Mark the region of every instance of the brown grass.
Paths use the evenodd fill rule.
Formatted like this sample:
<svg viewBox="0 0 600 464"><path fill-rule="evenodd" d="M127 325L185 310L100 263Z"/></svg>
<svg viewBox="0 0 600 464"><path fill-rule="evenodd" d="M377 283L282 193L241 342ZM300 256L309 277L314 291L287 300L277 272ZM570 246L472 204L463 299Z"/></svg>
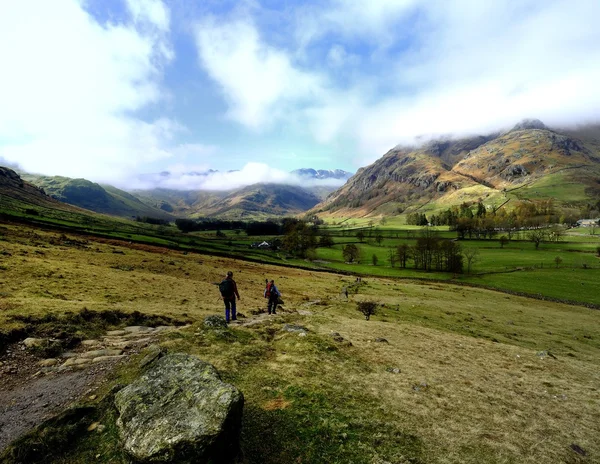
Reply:
<svg viewBox="0 0 600 464"><path fill-rule="evenodd" d="M397 448L401 436L417 437L423 448L421 462L446 463L513 463L600 462L600 311L448 285L367 278L348 302L338 296L341 288L354 283L352 278L212 257L90 241L81 246L70 246L57 234L10 226L1 243L2 257L0 315L2 330L20 325L10 317L25 313L33 315L56 314L87 308L93 310L114 309L189 318L197 322L191 329L163 342L167 347L192 352L215 364L226 380L236 383L245 394L247 410L302 417L295 426L328 430L360 430L346 446L359 450L355 462L407 462L407 456ZM262 292L265 277L275 279L286 302L284 316L251 326L232 328L230 338L218 339L199 331L202 317L223 311L216 285L228 269L233 271L241 293L240 312L247 313L266 304ZM356 309L356 301L373 300L384 305L368 323ZM306 338L281 330L284 322L302 324L310 330ZM353 346L335 343L330 333L337 332ZM282 449L280 458L268 462L283 462L296 452ZM575 443L589 454L583 459L569 447ZM389 343L374 341L384 337Z"/></svg>

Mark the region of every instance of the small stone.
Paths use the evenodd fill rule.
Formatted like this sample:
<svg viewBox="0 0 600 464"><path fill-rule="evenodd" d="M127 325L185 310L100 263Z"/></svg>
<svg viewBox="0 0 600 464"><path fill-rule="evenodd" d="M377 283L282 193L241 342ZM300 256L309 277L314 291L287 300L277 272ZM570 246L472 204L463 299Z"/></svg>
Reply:
<svg viewBox="0 0 600 464"><path fill-rule="evenodd" d="M144 326L129 326L122 329L125 331L129 333L149 332L153 331L154 329L150 327Z"/></svg>
<svg viewBox="0 0 600 464"><path fill-rule="evenodd" d="M401 369L396 367L390 367L386 368L386 371L395 374L399 374L401 371Z"/></svg>
<svg viewBox="0 0 600 464"><path fill-rule="evenodd" d="M83 358L84 359L78 358L70 358L64 363L63 363L61 367L73 367L77 366L82 367L89 365L89 364L91 360Z"/></svg>
<svg viewBox="0 0 600 464"><path fill-rule="evenodd" d="M98 423L100 422L95 422L88 426L87 431L93 431L97 429L100 424Z"/></svg>
<svg viewBox="0 0 600 464"><path fill-rule="evenodd" d="M54 358L48 358L50 359L45 359L39 362L38 365L41 367L49 367L57 365L59 362L59 360Z"/></svg>
<svg viewBox="0 0 600 464"><path fill-rule="evenodd" d="M159 345L154 344L148 348L148 352L144 358L140 362L139 367L143 368L162 356L165 353Z"/></svg>
<svg viewBox="0 0 600 464"><path fill-rule="evenodd" d="M106 335L109 336L119 336L126 335L128 332L124 330L110 330L112 331L107 331Z"/></svg>
<svg viewBox="0 0 600 464"><path fill-rule="evenodd" d="M98 340L83 340L81 343L82 345L87 346L96 346L101 344L102 343Z"/></svg>
<svg viewBox="0 0 600 464"><path fill-rule="evenodd" d="M27 348L37 347L42 345L45 341L44 339L38 338L29 337L24 340L23 341L24 346Z"/></svg>
<svg viewBox="0 0 600 464"><path fill-rule="evenodd" d="M100 350L97 350L86 352L81 355L82 358L95 358L103 356L117 356L122 354L123 352L122 350L114 349L104 349Z"/></svg>
<svg viewBox="0 0 600 464"><path fill-rule="evenodd" d="M102 424L99 424L96 430L97 430L98 433L102 433L106 428L106 426Z"/></svg>
<svg viewBox="0 0 600 464"><path fill-rule="evenodd" d="M309 330L307 328L299 325L289 324L285 324L282 330L293 333L302 333L306 334Z"/></svg>
<svg viewBox="0 0 600 464"><path fill-rule="evenodd" d="M387 339L383 338L377 338L373 340L375 341L373 342L382 343L389 343Z"/></svg>
<svg viewBox="0 0 600 464"><path fill-rule="evenodd" d="M102 356L96 357L92 359L92 363L97 363L107 361L111 361L118 360L128 357L125 355L105 355L107 356Z"/></svg>
<svg viewBox="0 0 600 464"><path fill-rule="evenodd" d="M302 337L306 337L307 335L307 333L305 332L302 332L298 333L298 336Z"/></svg>
<svg viewBox="0 0 600 464"><path fill-rule="evenodd" d="M91 395L90 394L89 399L93 401L94 400L97 398L97 395Z"/></svg>

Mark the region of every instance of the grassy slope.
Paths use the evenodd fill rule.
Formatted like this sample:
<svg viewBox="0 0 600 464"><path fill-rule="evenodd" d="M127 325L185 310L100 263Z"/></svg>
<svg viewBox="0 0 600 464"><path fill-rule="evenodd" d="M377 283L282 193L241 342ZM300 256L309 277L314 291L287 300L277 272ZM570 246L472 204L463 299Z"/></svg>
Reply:
<svg viewBox="0 0 600 464"><path fill-rule="evenodd" d="M4 329L18 325L10 316L23 313L38 316L90 309L118 309L200 320L206 315L223 311L214 282L231 268L240 288L242 313L265 305L261 289L265 277L274 277L283 292L287 309L310 311L311 315L288 313L263 325L232 329L222 338L194 327L163 342L169 350L191 352L215 364L225 379L241 388L246 398L242 444L246 463L332 462L351 463L511 463L597 462L599 457L600 413L600 312L592 310L451 285L368 277L359 288L352 278L165 250L124 248L102 242L76 243L77 238L12 225L3 229L1 273L0 326ZM59 462L126 462L119 453L111 412L101 420L109 426L105 434L90 434ZM374 300L386 305L369 323L353 308L359 300ZM307 338L280 331L284 321L304 324L311 330ZM569 448L575 442L589 453L585 461ZM336 344L329 333L338 332L353 345ZM136 368L124 368L118 381L130 380ZM338 294L343 285L351 288L349 302ZM555 358L536 354L548 350ZM387 372L388 368L400 368L400 373ZM390 343L374 343L379 336Z"/></svg>
<svg viewBox="0 0 600 464"><path fill-rule="evenodd" d="M58 176L53 177L27 174L23 174L21 178L44 189L47 194L67 203L101 213L124 217L141 216L147 216L172 220L172 216L165 212L147 205L128 193L112 186L102 186L84 179L75 179Z"/></svg>

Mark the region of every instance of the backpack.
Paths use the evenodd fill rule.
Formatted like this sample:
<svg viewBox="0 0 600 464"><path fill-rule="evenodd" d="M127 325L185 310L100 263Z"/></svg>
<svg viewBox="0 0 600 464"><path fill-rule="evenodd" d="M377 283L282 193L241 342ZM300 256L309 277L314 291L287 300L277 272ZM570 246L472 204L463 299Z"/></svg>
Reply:
<svg viewBox="0 0 600 464"><path fill-rule="evenodd" d="M268 298L270 298L271 294L272 284L270 283L268 283L266 287L265 297Z"/></svg>
<svg viewBox="0 0 600 464"><path fill-rule="evenodd" d="M233 282L231 279L224 279L219 285L219 290L222 296L225 297L230 297L235 294L234 293L234 289Z"/></svg>

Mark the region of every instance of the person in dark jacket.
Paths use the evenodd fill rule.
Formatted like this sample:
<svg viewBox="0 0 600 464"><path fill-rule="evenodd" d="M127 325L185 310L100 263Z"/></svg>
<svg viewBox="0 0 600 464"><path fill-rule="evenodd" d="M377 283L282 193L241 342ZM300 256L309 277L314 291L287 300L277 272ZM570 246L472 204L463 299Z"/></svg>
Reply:
<svg viewBox="0 0 600 464"><path fill-rule="evenodd" d="M236 313L236 296L239 301L241 296L239 295L236 282L232 279L233 273L232 271L228 271L227 274L226 279L221 283L220 287L224 287L226 291L222 291L222 296L225 306L225 316L228 323L232 320L237 320ZM231 319L230 316L230 311L231 313Z"/></svg>
<svg viewBox="0 0 600 464"><path fill-rule="evenodd" d="M268 298L268 314L276 314L276 310L279 298L281 294L275 284L273 279L267 283L264 293L265 298Z"/></svg>

